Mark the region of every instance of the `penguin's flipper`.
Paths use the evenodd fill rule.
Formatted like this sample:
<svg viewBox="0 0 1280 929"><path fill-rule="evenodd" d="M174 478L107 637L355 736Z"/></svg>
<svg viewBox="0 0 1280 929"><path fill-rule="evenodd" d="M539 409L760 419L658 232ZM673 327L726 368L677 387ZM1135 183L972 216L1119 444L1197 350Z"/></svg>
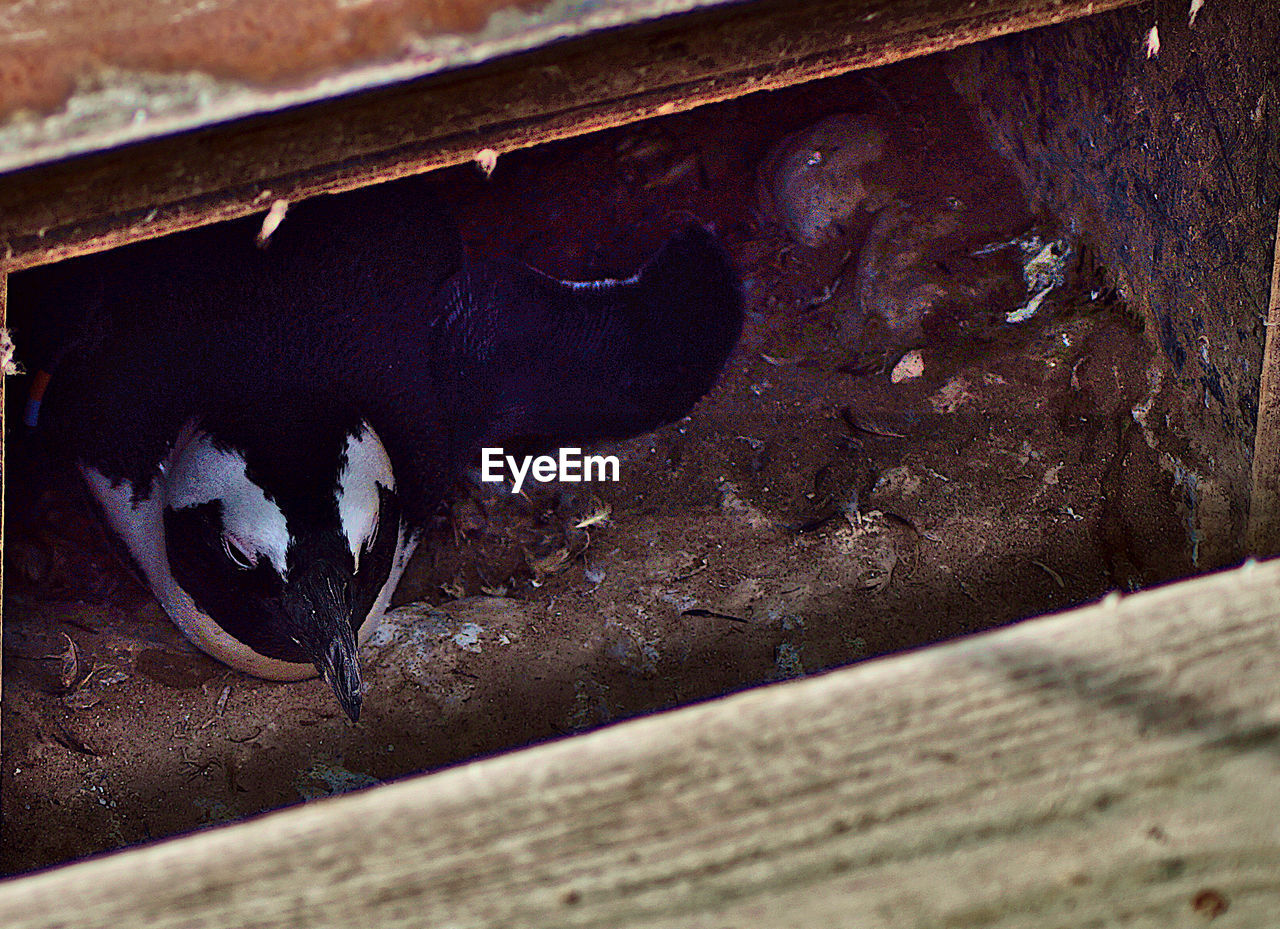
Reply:
<svg viewBox="0 0 1280 929"><path fill-rule="evenodd" d="M495 401L483 444L525 437L555 440L630 437L682 418L713 386L741 332L744 302L739 279L726 253L709 231L693 225L673 236L639 272L629 279L579 283L561 282L526 267L471 269L446 290L456 311L450 315L469 350L457 353L480 362L479 381L489 383Z"/></svg>

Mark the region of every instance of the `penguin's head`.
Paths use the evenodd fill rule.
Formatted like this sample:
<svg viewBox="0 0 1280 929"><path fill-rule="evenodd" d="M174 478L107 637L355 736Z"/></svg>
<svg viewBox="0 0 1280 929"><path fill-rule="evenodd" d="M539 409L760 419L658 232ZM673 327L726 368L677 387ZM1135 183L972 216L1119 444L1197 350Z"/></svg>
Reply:
<svg viewBox="0 0 1280 929"><path fill-rule="evenodd" d="M174 449L164 473L163 528L168 571L177 590L158 593L174 619L199 646L230 665L263 677L292 680L308 676L312 665L329 684L352 721L358 718L363 693L357 642L377 621L391 594L404 541L394 476L388 455L374 430L361 420L351 427L263 432L202 424L187 428Z"/></svg>

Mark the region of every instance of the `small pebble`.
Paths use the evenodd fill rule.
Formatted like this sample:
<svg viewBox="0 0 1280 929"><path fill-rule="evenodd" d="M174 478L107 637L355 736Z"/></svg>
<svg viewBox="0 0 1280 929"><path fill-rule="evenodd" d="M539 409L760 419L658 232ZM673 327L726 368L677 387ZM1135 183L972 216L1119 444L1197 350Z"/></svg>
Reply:
<svg viewBox="0 0 1280 929"><path fill-rule="evenodd" d="M901 358L891 373L890 379L892 383L897 384L921 377L924 371L924 360L920 350L912 350Z"/></svg>

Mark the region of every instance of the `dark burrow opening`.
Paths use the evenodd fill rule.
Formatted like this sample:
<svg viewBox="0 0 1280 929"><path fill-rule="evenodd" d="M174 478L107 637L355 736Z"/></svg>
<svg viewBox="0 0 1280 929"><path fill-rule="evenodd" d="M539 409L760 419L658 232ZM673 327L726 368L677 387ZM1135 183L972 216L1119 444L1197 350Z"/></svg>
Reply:
<svg viewBox="0 0 1280 929"><path fill-rule="evenodd" d="M618 483L535 485L519 496L462 483L402 582L395 611L364 657L369 687L360 724L350 725L323 683L271 684L231 671L187 645L148 593L115 561L72 473L53 464L20 425L28 375L11 390L3 714L4 872L18 872L476 758L635 716L920 646L1195 573L1197 556L1186 474L1173 465L1189 444L1169 426L1177 388L1141 317L1126 308L1083 237L1029 207L1012 171L989 147L934 57L756 96L501 157L490 178L470 164L433 176L475 253L515 257L565 280L628 274L690 216L714 225L743 276L749 306L745 332L718 386L683 422L601 449L621 461ZM11 320L17 343L39 320Z"/></svg>

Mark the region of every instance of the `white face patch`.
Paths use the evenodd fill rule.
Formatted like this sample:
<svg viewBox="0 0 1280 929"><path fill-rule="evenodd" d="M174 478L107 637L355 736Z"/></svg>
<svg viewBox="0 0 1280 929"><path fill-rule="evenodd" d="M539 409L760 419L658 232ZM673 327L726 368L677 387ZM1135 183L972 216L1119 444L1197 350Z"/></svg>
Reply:
<svg viewBox="0 0 1280 929"><path fill-rule="evenodd" d="M268 498L262 488L249 479L245 459L237 452L216 448L206 434L196 432L185 445L175 450L176 456L166 470L165 502L170 509L179 510L213 501L221 503L223 527L237 548L248 554L266 557L282 578L287 574L287 554L290 538L285 517L279 506Z"/></svg>
<svg viewBox="0 0 1280 929"><path fill-rule="evenodd" d="M289 540L284 515L246 475L244 459L236 453L214 449L206 436L188 427L180 435L167 461L162 462L160 478L135 499L134 486L127 481L114 482L82 462L79 470L115 534L123 541L158 601L186 637L201 650L232 667L266 679L288 681L316 677L314 664L283 661L262 655L228 633L199 608L171 574L164 518L165 507L180 508L218 500L222 502L225 528L235 527L250 550L269 559L282 575ZM377 484L395 488L389 462L375 433L368 429L347 442L347 464L339 481L347 507L342 509L344 530L350 533L358 512L371 512L361 543L366 542L376 523L378 503ZM417 540L402 524L396 527L398 545L387 577L357 636L363 645L378 627ZM372 488L373 507L356 508L354 502Z"/></svg>
<svg viewBox="0 0 1280 929"><path fill-rule="evenodd" d="M380 498L379 485L388 490L395 490L395 483L390 461L380 440L369 425L364 424L361 433L348 437L345 449L345 463L339 476L338 507L342 529L358 570L361 550L369 545L378 526Z"/></svg>
<svg viewBox="0 0 1280 929"><path fill-rule="evenodd" d="M125 544L152 591L169 616L191 642L206 653L230 666L265 679L287 681L300 680L316 676L317 672L313 664L286 662L259 654L223 630L214 620L197 609L190 595L180 587L170 572L165 535L163 494L155 491L155 484L135 505L133 485L126 481L113 485L110 480L92 468L81 464L80 471L89 489L102 507L104 515L114 532Z"/></svg>

